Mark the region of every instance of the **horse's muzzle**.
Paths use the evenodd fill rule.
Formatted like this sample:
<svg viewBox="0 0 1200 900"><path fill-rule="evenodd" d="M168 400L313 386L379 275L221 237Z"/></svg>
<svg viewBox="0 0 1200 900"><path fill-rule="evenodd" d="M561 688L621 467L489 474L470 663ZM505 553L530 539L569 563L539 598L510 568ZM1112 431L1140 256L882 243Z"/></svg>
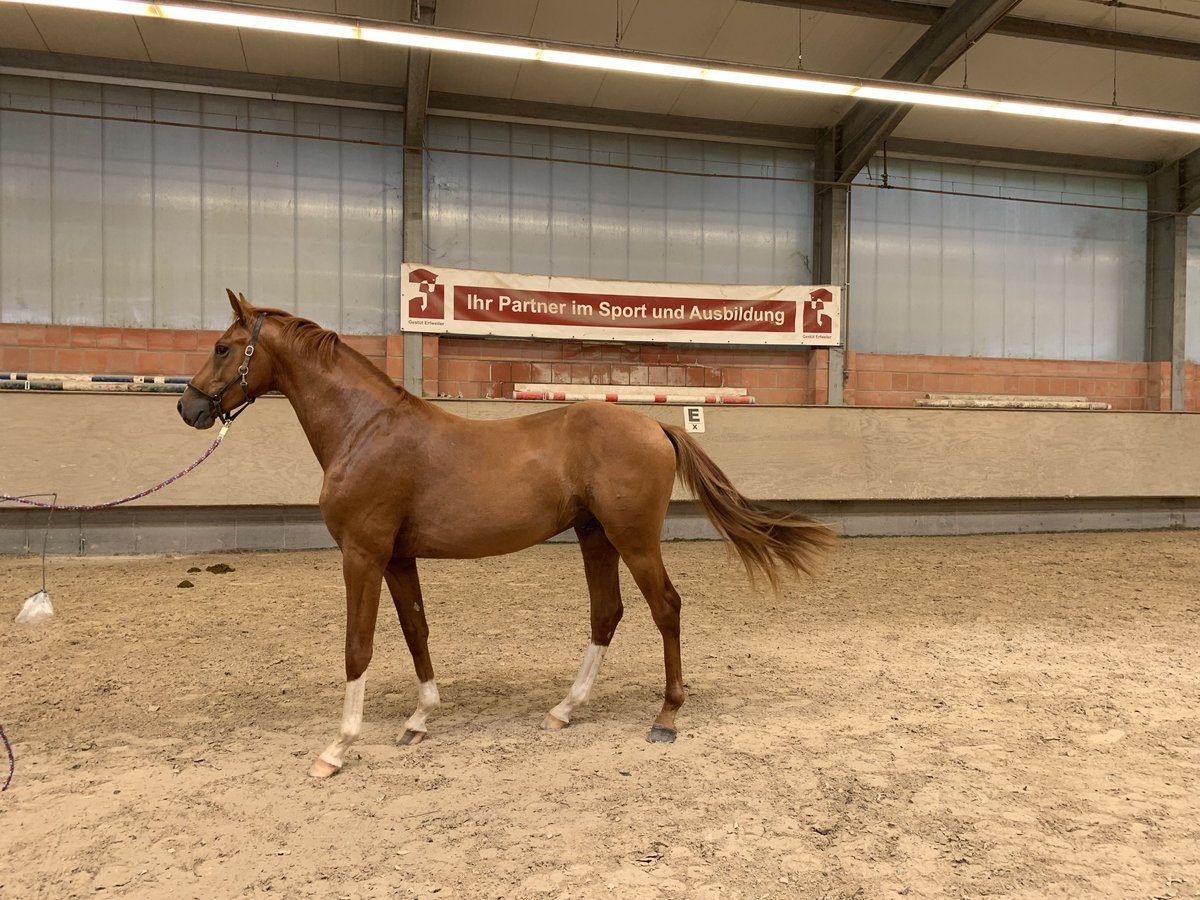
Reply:
<svg viewBox="0 0 1200 900"><path fill-rule="evenodd" d="M212 427L216 420L216 415L211 401L207 398L198 396L189 388L177 404L177 409L183 421L190 426L199 430L204 430Z"/></svg>

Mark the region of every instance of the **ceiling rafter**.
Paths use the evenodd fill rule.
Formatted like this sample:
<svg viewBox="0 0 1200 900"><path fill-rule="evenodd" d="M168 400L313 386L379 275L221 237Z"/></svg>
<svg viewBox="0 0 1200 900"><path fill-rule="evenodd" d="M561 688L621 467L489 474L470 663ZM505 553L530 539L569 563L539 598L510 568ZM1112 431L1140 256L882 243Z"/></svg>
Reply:
<svg viewBox="0 0 1200 900"><path fill-rule="evenodd" d="M885 80L931 85L944 71L1017 4L1020 0L956 0L886 73ZM858 101L834 127L835 141L835 180L848 184L883 145L912 107L904 104L881 105Z"/></svg>
<svg viewBox="0 0 1200 900"><path fill-rule="evenodd" d="M993 34L1110 50L1195 61L1200 61L1200 43L1176 39L1008 15L1001 19L991 30ZM911 0L791 0L744 0L750 2L802 10L830 12L841 15L865 17L916 24L932 25L945 13L947 6Z"/></svg>
<svg viewBox="0 0 1200 900"><path fill-rule="evenodd" d="M1200 149L1180 159L1180 185L1179 208L1181 212L1191 214L1200 211Z"/></svg>

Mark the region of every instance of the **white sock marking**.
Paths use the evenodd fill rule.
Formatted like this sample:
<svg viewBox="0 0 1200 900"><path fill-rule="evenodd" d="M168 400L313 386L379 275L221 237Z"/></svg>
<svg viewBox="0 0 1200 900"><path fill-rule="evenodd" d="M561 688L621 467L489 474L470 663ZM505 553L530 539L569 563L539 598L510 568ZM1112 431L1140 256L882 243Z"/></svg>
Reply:
<svg viewBox="0 0 1200 900"><path fill-rule="evenodd" d="M340 736L319 756L322 760L340 769L343 763L345 753L361 734L365 688L365 673L356 680L346 682L346 687Z"/></svg>
<svg viewBox="0 0 1200 900"><path fill-rule="evenodd" d="M578 675L567 695L561 703L551 710L550 714L564 722L569 722L572 711L587 700L593 684L599 672L607 647L590 643L585 650Z"/></svg>
<svg viewBox="0 0 1200 900"><path fill-rule="evenodd" d="M440 703L439 695L435 679L419 683L417 708L405 723L406 730L417 732L425 732L428 714L438 707Z"/></svg>

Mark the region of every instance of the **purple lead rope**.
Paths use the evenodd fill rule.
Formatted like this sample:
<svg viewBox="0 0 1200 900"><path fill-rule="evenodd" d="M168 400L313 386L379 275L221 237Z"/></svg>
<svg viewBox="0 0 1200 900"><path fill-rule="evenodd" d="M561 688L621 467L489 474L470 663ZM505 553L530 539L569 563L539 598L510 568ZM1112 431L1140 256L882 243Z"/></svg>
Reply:
<svg viewBox="0 0 1200 900"><path fill-rule="evenodd" d="M15 761L12 748L1 724L0 726L0 739L3 743L7 753L9 764L9 771L3 787L4 788L0 788L0 792L7 790L12 780L15 769Z"/></svg>
<svg viewBox="0 0 1200 900"><path fill-rule="evenodd" d="M146 496L170 485L195 469L215 451L228 431L229 425L225 424L221 429L217 437L209 448L194 462L185 469L156 485L137 493L117 500L96 504L65 505L31 500L26 497L0 494L0 502L7 501L42 508L67 511L87 511L112 508Z"/></svg>
<svg viewBox="0 0 1200 900"><path fill-rule="evenodd" d="M8 501L46 509L70 511L86 511L110 508L121 505L146 496L170 485L195 469L209 457L221 443L229 428L227 422L221 429L217 437L212 444L196 461L180 472L154 486L129 496L117 500L96 504L63 505L31 500L26 497L0 494L0 502ZM9 764L9 773L0 791L6 791L11 783L15 769L15 760L11 746L2 726L0 726L0 738L6 750Z"/></svg>

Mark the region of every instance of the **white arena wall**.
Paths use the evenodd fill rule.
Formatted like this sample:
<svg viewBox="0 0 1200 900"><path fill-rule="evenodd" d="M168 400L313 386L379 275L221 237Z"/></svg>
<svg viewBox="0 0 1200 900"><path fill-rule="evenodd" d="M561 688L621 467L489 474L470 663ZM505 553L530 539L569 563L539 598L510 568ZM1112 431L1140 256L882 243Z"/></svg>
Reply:
<svg viewBox="0 0 1200 900"><path fill-rule="evenodd" d="M985 532L1184 527L1200 526L1200 456L1182 451L1200 443L1200 416L1168 413L789 407L705 407L706 432L697 438L748 497L777 502L834 523L846 534L952 534ZM295 549L332 545L315 505L322 475L287 401L267 396L238 420L217 452L193 473L162 491L124 507L92 513L55 513L48 544L53 552L98 554L256 549ZM23 393L0 394L0 493L58 492L61 503L96 503L128 495L174 474L201 455L217 432L193 432L178 419L175 396ZM0 506L0 553L40 552L47 512L4 504ZM715 536L695 505L678 487L664 536L683 539ZM436 401L460 416L490 418L528 414L553 404L503 401ZM681 406L652 405L635 408L662 421L683 422Z"/></svg>

